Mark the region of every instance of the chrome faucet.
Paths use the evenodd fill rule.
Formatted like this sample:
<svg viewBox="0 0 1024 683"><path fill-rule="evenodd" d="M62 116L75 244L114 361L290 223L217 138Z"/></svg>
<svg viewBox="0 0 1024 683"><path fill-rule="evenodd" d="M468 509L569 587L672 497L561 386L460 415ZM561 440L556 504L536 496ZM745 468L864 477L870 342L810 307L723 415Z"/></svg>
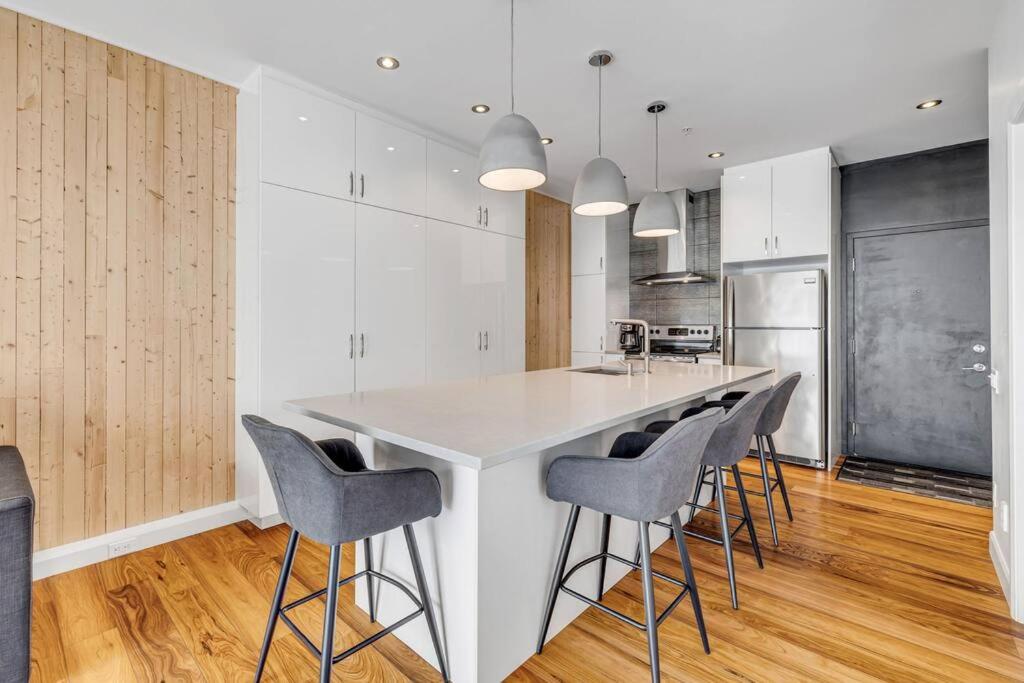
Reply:
<svg viewBox="0 0 1024 683"><path fill-rule="evenodd" d="M614 319L609 322L615 325L631 324L640 326L643 330L643 338L642 357L644 361L644 373L650 374L650 333L648 321L636 319ZM627 358L625 363L629 363ZM631 375L631 365L629 367Z"/></svg>

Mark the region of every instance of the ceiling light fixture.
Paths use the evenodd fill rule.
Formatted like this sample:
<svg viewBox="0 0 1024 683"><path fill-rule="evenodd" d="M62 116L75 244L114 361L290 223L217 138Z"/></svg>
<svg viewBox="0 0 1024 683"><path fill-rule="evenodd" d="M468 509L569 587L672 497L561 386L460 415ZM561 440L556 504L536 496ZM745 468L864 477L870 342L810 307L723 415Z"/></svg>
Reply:
<svg viewBox="0 0 1024 683"><path fill-rule="evenodd" d="M708 154L708 157L712 159L716 159L720 158L724 156L724 152L720 152L716 151Z"/></svg>
<svg viewBox="0 0 1024 683"><path fill-rule="evenodd" d="M942 104L943 100L939 99L932 99L919 103L916 107L917 109L922 110L934 108Z"/></svg>
<svg viewBox="0 0 1024 683"><path fill-rule="evenodd" d="M453 173L459 173L460 171L460 169L456 168L454 168L450 171Z"/></svg>
<svg viewBox="0 0 1024 683"><path fill-rule="evenodd" d="M616 214L626 210L628 206L628 195L625 181L621 169L613 161L602 156L602 122L603 68L613 60L613 54L607 51L597 51L590 55L588 63L598 69L598 97L597 156L587 163L581 171L574 188L572 205L574 213L585 216L604 216Z"/></svg>
<svg viewBox="0 0 1024 683"><path fill-rule="evenodd" d="M659 115L667 108L667 104L661 100L652 103L646 108L646 112L655 114L655 191L647 194L640 203L635 214L632 231L634 236L641 237L661 237L674 234L680 231L679 215L674 202L667 193L660 191L659 184Z"/></svg>
<svg viewBox="0 0 1024 683"><path fill-rule="evenodd" d="M307 116L301 115L300 115L297 117L300 122L306 122L309 120Z"/></svg>
<svg viewBox="0 0 1024 683"><path fill-rule="evenodd" d="M399 68L400 64L399 60L392 56L385 55L380 57L376 60L376 64L381 68L387 70L395 70Z"/></svg>
<svg viewBox="0 0 1024 683"><path fill-rule="evenodd" d="M476 104L471 107L471 110L473 113L482 114L486 113L490 111L490 107L485 104Z"/></svg>
<svg viewBox="0 0 1024 683"><path fill-rule="evenodd" d="M518 191L532 189L546 182L547 170L546 156L537 129L527 118L515 113L515 33L515 0L511 0L510 27L510 79L511 113L498 120L490 130L481 148L479 158L480 174L478 178L481 185L498 191Z"/></svg>
<svg viewBox="0 0 1024 683"><path fill-rule="evenodd" d="M554 142L553 138L548 137L544 137L540 139L540 143L543 145L549 145L553 143Z"/></svg>

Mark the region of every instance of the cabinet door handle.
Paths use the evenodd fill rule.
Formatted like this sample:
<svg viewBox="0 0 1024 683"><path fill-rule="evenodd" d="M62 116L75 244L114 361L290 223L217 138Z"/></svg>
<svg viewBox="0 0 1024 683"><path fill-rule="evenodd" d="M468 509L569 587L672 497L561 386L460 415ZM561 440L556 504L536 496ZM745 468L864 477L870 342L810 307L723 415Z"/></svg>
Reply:
<svg viewBox="0 0 1024 683"><path fill-rule="evenodd" d="M365 196L365 175L360 173L360 196L361 198Z"/></svg>
<svg viewBox="0 0 1024 683"><path fill-rule="evenodd" d="M484 349L485 351L489 350L489 334L486 330L484 333Z"/></svg>
<svg viewBox="0 0 1024 683"><path fill-rule="evenodd" d="M603 256L602 256L600 257L599 258L599 269L603 271Z"/></svg>
<svg viewBox="0 0 1024 683"><path fill-rule="evenodd" d="M599 348L603 353L604 349L604 337L600 335L599 340Z"/></svg>
<svg viewBox="0 0 1024 683"><path fill-rule="evenodd" d="M478 217L477 222L478 226L483 224L483 209L481 205L478 205Z"/></svg>
<svg viewBox="0 0 1024 683"><path fill-rule="evenodd" d="M484 207L484 225L485 227L489 226L489 208Z"/></svg>
<svg viewBox="0 0 1024 683"><path fill-rule="evenodd" d="M768 244L769 240L767 236L765 236L764 241L764 253L766 256L769 255L769 251Z"/></svg>
<svg viewBox="0 0 1024 683"><path fill-rule="evenodd" d="M779 251L779 237L776 235L774 238L774 250L776 255L778 255Z"/></svg>
<svg viewBox="0 0 1024 683"><path fill-rule="evenodd" d="M350 359L354 358L354 334L349 334L349 357Z"/></svg>
<svg viewBox="0 0 1024 683"><path fill-rule="evenodd" d="M349 176L350 185L349 192L350 196L354 196L355 186L354 172L350 171Z"/></svg>
<svg viewBox="0 0 1024 683"><path fill-rule="evenodd" d="M478 331L478 351L482 350L482 332Z"/></svg>
<svg viewBox="0 0 1024 683"><path fill-rule="evenodd" d="M361 333L360 336L360 351L359 353L361 359L365 356L365 350L366 346L365 341L365 334Z"/></svg>

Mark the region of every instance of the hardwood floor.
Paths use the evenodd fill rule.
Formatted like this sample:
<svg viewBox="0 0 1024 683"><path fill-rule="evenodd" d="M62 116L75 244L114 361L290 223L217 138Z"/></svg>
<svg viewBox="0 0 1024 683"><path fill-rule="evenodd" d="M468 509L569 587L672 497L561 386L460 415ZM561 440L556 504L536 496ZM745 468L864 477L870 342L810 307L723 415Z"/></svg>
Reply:
<svg viewBox="0 0 1024 683"><path fill-rule="evenodd" d="M758 571L749 544L739 540L737 558L741 610L731 610L721 548L695 540L689 540L711 640L712 655L704 655L686 602L659 628L664 680L732 680L955 681L1024 680L1024 626L1011 621L986 549L991 510L834 481L829 474L786 466L796 521L780 521L780 548L772 547L762 499L752 501L766 566ZM36 582L34 590L33 681L250 681L288 532L283 526L266 531L241 523ZM649 680L645 635L591 608L509 678L514 681ZM335 668L335 680L438 680L435 671L390 635ZM316 663L284 626L278 629L265 680L315 680ZM326 579L326 550L304 540L295 562L289 600L322 586ZM351 588L345 587L339 612L338 649L372 633L367 617L352 604ZM636 571L605 595L607 604L642 620L641 586ZM312 635L321 632L322 602L313 602L292 612L300 626ZM671 542L656 551L655 568L681 576ZM670 588L655 582L659 609L672 597ZM710 530L716 522L705 513L693 523Z"/></svg>

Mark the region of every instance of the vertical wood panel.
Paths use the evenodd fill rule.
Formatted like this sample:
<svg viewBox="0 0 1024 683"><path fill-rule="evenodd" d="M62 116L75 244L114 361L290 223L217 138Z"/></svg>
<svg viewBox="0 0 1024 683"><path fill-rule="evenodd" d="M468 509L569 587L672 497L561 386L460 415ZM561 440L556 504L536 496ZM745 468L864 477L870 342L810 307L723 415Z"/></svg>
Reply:
<svg viewBox="0 0 1024 683"><path fill-rule="evenodd" d="M16 339L17 205L17 34L18 15L9 10L0 7L0 443L16 443Z"/></svg>
<svg viewBox="0 0 1024 683"><path fill-rule="evenodd" d="M234 244L235 240L236 90L76 33L0 8L0 443L15 443L23 454L37 496L37 548L52 547L234 498Z"/></svg>
<svg viewBox="0 0 1024 683"><path fill-rule="evenodd" d="M85 322L86 252L85 188L86 182L86 38L67 30L65 36L65 171L64 216L65 229L64 258L65 279L64 296L64 441L62 523L62 542L78 540L85 536Z"/></svg>
<svg viewBox="0 0 1024 683"><path fill-rule="evenodd" d="M163 415L163 516L175 514L180 511L179 487L180 471L180 315L181 191L181 70L168 66L164 71L164 217L163 223L164 261L163 290L164 294Z"/></svg>
<svg viewBox="0 0 1024 683"><path fill-rule="evenodd" d="M107 146L107 45L92 38L87 38L87 52L86 189L86 415L85 450L86 472L86 533L91 536L105 532L106 478L106 318Z"/></svg>
<svg viewBox="0 0 1024 683"><path fill-rule="evenodd" d="M106 328L106 532L124 528L126 519L126 435L125 431L126 409L127 233L127 53L121 48L107 46L107 141Z"/></svg>
<svg viewBox="0 0 1024 683"><path fill-rule="evenodd" d="M16 421L17 442L34 488L38 491L40 419L40 293L41 237L40 206L41 176L41 23L34 19L20 15L18 30L18 56L17 227L17 341L18 357L16 378L17 382ZM38 533L38 516L35 527Z"/></svg>
<svg viewBox="0 0 1024 683"><path fill-rule="evenodd" d="M126 376L125 447L126 451L125 522L128 527L145 521L145 473L146 329L146 59L134 53L127 54L126 122L126 276L127 286L126 309Z"/></svg>
<svg viewBox="0 0 1024 683"><path fill-rule="evenodd" d="M49 24L42 24L42 108L41 131L42 138L41 219L41 297L40 452L39 504L36 511L40 526L40 545L55 546L61 539L61 507L63 476L63 384L64 351L63 347L64 213L64 30Z"/></svg>
<svg viewBox="0 0 1024 683"><path fill-rule="evenodd" d="M527 192L526 227L526 370L534 370L568 366L571 362L571 217L569 205L536 192Z"/></svg>

